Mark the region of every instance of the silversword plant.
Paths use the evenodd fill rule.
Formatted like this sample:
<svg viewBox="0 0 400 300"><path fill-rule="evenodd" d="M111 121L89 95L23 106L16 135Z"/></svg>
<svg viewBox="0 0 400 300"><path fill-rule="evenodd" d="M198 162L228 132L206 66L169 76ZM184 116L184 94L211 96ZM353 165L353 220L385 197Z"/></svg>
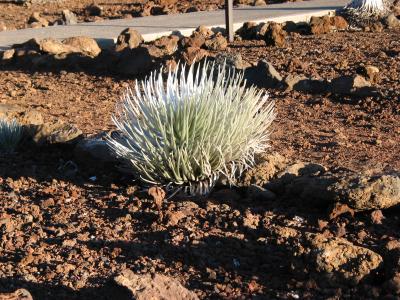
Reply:
<svg viewBox="0 0 400 300"><path fill-rule="evenodd" d="M389 4L387 0L353 0L344 8L347 12L360 17L368 18L381 17L385 15L389 12Z"/></svg>
<svg viewBox="0 0 400 300"><path fill-rule="evenodd" d="M169 72L165 83L161 71L153 73L146 80L136 83L134 90L128 89L113 118L115 124L121 133L121 138L109 137L109 144L119 156L123 158L137 175L146 183L178 188L183 188L192 195L208 193L220 175L225 175L232 184L236 177L254 164L254 155L266 150L269 145L269 128L275 116L274 102L268 100L268 96L254 87L246 88L242 73L230 72L224 65L217 68L215 64L207 62L196 68L183 66Z"/></svg>
<svg viewBox="0 0 400 300"><path fill-rule="evenodd" d="M21 125L14 119L10 121L8 121L4 119L0 119L0 153L10 153L14 152L21 140L23 135L23 129Z"/></svg>

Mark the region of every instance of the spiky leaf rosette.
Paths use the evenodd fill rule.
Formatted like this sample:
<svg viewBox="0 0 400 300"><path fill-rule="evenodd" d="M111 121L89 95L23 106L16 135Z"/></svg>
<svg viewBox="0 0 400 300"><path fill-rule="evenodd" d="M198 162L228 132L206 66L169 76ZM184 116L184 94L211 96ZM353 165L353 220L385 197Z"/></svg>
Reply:
<svg viewBox="0 0 400 300"><path fill-rule="evenodd" d="M389 2L386 0L351 0L344 8L340 13L354 26L364 26L385 16L389 14L390 11L389 6Z"/></svg>
<svg viewBox="0 0 400 300"><path fill-rule="evenodd" d="M23 132L22 126L14 119L10 121L8 121L4 119L0 119L0 153L11 153L15 150L22 138Z"/></svg>
<svg viewBox="0 0 400 300"><path fill-rule="evenodd" d="M109 138L109 143L116 153L125 160L140 177L147 183L178 187L185 187L190 194L206 194L220 175L224 174L232 183L236 176L253 165L255 154L266 150L269 144L269 127L275 116L274 103L268 100L268 96L252 87L246 88L242 73L228 72L225 66L216 68L215 64L205 63L196 69L192 65L188 70L185 65L169 72L165 84L161 72L152 73L147 79L135 85L134 91L128 89L113 119L115 124L122 134L122 138Z"/></svg>

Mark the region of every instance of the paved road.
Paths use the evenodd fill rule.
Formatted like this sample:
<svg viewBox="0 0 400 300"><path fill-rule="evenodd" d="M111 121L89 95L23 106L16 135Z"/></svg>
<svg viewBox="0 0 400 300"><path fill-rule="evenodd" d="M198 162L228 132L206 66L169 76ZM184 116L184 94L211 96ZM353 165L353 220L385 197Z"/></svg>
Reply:
<svg viewBox="0 0 400 300"><path fill-rule="evenodd" d="M40 39L50 37L61 39L73 36L89 36L94 38L104 47L113 43L113 42L122 30L128 27L134 28L140 32L146 40L152 40L166 34L178 31L185 35L189 35L194 29L200 25L204 25L214 27L224 27L224 10L204 12L197 12L185 14L153 16L130 19L110 20L99 22L87 23L65 26L54 26L37 29L26 29L14 31L8 31L0 32L0 50L8 48L14 44L25 42L31 38L36 38ZM291 2L270 5L263 7L243 7L234 9L234 26L236 31L245 21L273 21L282 22L290 20L297 21L306 21L313 15L323 15L344 6L349 0L305 0L307 1Z"/></svg>

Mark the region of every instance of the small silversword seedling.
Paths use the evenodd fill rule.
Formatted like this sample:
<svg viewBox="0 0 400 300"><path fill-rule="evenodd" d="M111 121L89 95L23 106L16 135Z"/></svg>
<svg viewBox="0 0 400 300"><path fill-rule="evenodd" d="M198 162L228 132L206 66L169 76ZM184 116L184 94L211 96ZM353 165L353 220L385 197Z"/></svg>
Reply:
<svg viewBox="0 0 400 300"><path fill-rule="evenodd" d="M22 138L23 132L22 126L14 119L10 121L4 120L6 119L1 119L0 122L0 153L11 153L15 150Z"/></svg>
<svg viewBox="0 0 400 300"><path fill-rule="evenodd" d="M274 103L268 100L268 96L252 87L246 89L243 74L228 71L224 66L216 68L215 64L205 63L200 67L179 67L169 72L165 83L161 72L152 73L149 78L135 85L134 91L128 89L113 119L115 124L121 133L121 138L109 138L109 144L119 156L123 158L137 175L145 182L175 188L181 188L193 195L208 193L220 175L224 175L233 183L236 177L254 164L254 155L266 150L269 145L269 127L275 116Z"/></svg>

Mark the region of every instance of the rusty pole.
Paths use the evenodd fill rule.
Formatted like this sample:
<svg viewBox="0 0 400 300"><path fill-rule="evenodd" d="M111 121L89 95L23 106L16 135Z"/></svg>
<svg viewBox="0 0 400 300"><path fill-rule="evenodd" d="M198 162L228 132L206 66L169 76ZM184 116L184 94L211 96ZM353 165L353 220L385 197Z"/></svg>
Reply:
<svg viewBox="0 0 400 300"><path fill-rule="evenodd" d="M233 42L234 37L232 36L234 35L233 30L233 0L225 0L225 14L226 28L226 32L228 39L229 42Z"/></svg>

